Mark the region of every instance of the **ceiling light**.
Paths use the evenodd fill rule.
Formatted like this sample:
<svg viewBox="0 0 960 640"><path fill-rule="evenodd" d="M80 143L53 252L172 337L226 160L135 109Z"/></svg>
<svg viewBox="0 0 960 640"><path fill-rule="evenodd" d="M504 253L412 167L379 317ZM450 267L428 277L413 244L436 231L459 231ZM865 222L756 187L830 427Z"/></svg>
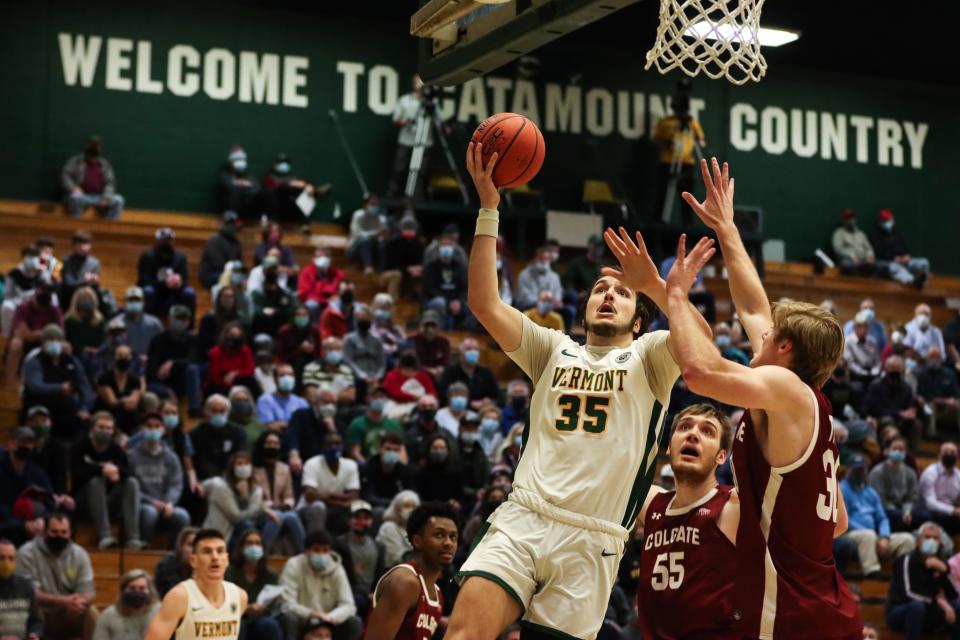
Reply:
<svg viewBox="0 0 960 640"><path fill-rule="evenodd" d="M742 42L746 40L751 43L755 40L754 34L745 27L741 27L728 23L717 23L707 20L703 20L690 26L685 32L685 36L716 40L722 40L732 42ZM797 40L800 36L799 32L785 29L764 27L760 27L756 38L761 46L775 47L784 45Z"/></svg>

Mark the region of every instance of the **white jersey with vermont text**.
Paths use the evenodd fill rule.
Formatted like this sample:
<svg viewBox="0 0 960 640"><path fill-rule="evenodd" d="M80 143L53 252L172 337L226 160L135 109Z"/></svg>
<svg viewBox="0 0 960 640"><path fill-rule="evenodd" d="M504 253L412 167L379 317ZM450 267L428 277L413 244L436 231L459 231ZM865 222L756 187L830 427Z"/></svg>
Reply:
<svg viewBox="0 0 960 640"><path fill-rule="evenodd" d="M632 527L652 481L659 440L672 387L679 375L679 368L668 349L668 331L647 333L624 348L581 346L561 332L540 327L524 316L520 348L507 354L527 374L535 386L530 409L530 420L513 486L536 493L550 503L573 512Z"/></svg>
<svg viewBox="0 0 960 640"><path fill-rule="evenodd" d="M183 619L175 632L175 640L233 640L238 637L241 617L243 613L240 590L235 584L226 581L222 582L225 594L224 601L221 607L215 608L203 594L193 579L189 579L184 582L188 596L187 608Z"/></svg>

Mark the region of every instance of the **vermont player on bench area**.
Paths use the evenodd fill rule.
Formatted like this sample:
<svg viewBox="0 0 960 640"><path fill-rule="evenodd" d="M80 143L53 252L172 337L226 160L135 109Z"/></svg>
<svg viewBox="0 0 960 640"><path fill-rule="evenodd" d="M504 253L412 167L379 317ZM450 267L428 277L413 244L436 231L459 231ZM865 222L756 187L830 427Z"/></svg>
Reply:
<svg viewBox="0 0 960 640"><path fill-rule="evenodd" d="M491 178L497 154L483 167L480 145L469 146L466 164L479 193L481 206L469 267L468 302L477 319L537 386L531 401L530 421L510 498L494 512L458 576L462 584L446 636L447 640L492 639L521 616L525 638L594 638L600 629L626 540L648 492L654 472L658 441L671 388L679 374L665 330L642 335L653 310L644 294L662 309L666 307L665 286L638 236L639 248L621 228L621 238L608 229L607 241L629 277L614 269L605 269L580 310L588 341L583 347L561 332L542 328L499 299L496 260L499 194ZM704 253L712 250L706 240L693 251ZM703 321L701 329L708 336L710 329Z"/></svg>

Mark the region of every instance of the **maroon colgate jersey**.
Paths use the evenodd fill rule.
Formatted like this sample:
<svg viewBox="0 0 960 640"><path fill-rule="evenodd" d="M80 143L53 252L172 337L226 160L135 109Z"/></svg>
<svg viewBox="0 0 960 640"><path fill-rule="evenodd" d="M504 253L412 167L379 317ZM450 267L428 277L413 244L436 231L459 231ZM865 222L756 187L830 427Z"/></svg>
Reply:
<svg viewBox="0 0 960 640"><path fill-rule="evenodd" d="M740 630L744 637L767 639L810 638L823 639L861 637L862 625L853 596L835 566L832 545L839 507L840 489L837 479L838 451L833 441L830 403L820 390L809 387L815 410L812 439L800 459L785 467L773 467L767 462L758 442L750 411L746 410L735 434L732 451L732 465L740 502L740 521L737 538L737 575L735 601L741 612Z"/></svg>
<svg viewBox="0 0 960 640"><path fill-rule="evenodd" d="M671 508L675 492L662 493L653 498L648 506L644 526L644 546L640 561L640 577L638 585L638 604L644 638L661 640L740 639L734 628L735 607L733 601L736 560L734 546L718 527L718 518L729 498L732 487L721 484L699 500L683 508Z"/></svg>
<svg viewBox="0 0 960 640"><path fill-rule="evenodd" d="M418 578L421 586L419 597L416 607L408 612L393 640L431 640L443 615L443 598L439 589L433 584L434 598L429 592L425 581L416 564L412 563L403 563L394 567L385 573L378 582L373 595L373 609L377 606L377 593L382 582L391 572L398 570L405 570L413 572ZM368 640L390 640L388 639L378 639L368 638Z"/></svg>

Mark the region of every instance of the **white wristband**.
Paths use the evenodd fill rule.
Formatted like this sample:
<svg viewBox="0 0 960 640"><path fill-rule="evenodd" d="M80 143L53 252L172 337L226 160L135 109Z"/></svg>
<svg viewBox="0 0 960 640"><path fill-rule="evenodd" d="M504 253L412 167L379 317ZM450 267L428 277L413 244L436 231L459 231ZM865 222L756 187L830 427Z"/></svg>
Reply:
<svg viewBox="0 0 960 640"><path fill-rule="evenodd" d="M477 220L475 236L483 235L498 238L499 214L498 209L480 208Z"/></svg>

